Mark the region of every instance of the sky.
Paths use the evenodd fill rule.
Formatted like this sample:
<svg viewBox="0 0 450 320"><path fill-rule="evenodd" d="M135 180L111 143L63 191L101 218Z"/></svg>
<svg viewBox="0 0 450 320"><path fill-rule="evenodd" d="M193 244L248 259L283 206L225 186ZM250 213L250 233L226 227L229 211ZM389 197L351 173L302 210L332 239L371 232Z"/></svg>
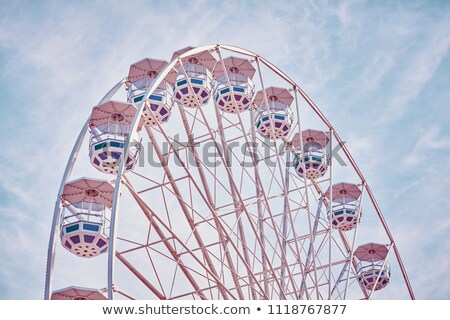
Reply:
<svg viewBox="0 0 450 320"><path fill-rule="evenodd" d="M43 295L46 255L54 203L69 154L79 132L91 109L112 86L126 75L130 64L145 57L158 57L169 60L173 52L188 45L231 44L258 53L280 68L302 87L327 117L348 147L372 188L394 236L418 299L450 299L450 235L450 156L450 89L450 3L445 1L145 1L0 1L0 132L3 137L3 151L0 156L0 299L41 299Z"/></svg>

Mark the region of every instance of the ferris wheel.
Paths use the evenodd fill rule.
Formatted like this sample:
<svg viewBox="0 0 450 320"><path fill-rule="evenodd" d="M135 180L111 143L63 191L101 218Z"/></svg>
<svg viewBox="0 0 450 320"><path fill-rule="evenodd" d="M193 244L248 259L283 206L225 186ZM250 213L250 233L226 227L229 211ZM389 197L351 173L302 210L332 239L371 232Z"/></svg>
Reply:
<svg viewBox="0 0 450 320"><path fill-rule="evenodd" d="M128 75L110 90L92 110L78 137L68 161L57 196L48 250L44 299L329 299L415 298L396 244L371 190L343 141L316 105L294 81L278 68L259 55L244 49L227 45L210 45L201 47L188 47L174 52L170 62L149 57L131 64Z"/></svg>

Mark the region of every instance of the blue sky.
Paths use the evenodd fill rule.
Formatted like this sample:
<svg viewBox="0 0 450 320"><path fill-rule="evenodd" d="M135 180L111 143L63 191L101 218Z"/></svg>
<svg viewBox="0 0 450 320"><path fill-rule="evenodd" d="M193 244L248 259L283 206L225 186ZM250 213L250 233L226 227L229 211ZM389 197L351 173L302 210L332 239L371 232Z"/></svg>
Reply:
<svg viewBox="0 0 450 320"><path fill-rule="evenodd" d="M0 156L0 299L42 299L47 245L55 198L68 156L80 129L92 107L117 81L125 76L131 63L148 56L169 60L173 51L189 45L196 46L215 43L233 44L258 53L279 67L300 85L323 111L347 145L372 188L397 242L417 297L421 299L450 299L450 281L447 276L450 271L450 218L448 214L450 206L450 112L448 105L450 98L450 3L445 1L172 1L1 1L0 6L0 102L3 151Z"/></svg>

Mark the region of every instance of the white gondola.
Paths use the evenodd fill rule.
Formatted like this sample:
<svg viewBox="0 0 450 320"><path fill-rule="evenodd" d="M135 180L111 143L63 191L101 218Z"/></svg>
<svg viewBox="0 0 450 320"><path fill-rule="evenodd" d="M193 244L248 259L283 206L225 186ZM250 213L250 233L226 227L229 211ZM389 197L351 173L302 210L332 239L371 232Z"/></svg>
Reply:
<svg viewBox="0 0 450 320"><path fill-rule="evenodd" d="M391 270L389 265L386 260L389 250L386 245L373 243L369 243L360 246L354 251L354 256L360 260L357 266L357 279L360 285L366 288L366 290L372 291L377 291L387 286L391 277Z"/></svg>
<svg viewBox="0 0 450 320"><path fill-rule="evenodd" d="M289 134L292 124L292 113L290 107L293 100L293 97L287 89L272 87L270 87L260 91L255 95L254 103L257 109L257 116L255 125L260 135L267 138L275 140L285 137Z"/></svg>
<svg viewBox="0 0 450 320"><path fill-rule="evenodd" d="M62 212L60 229L61 243L63 247L79 257L90 258L97 256L105 252L108 248L109 243L110 213L114 191L113 185L107 181L87 178L83 178L67 183L64 187L62 197L63 210Z"/></svg>
<svg viewBox="0 0 450 320"><path fill-rule="evenodd" d="M208 103L211 96L214 82L212 71L216 62L216 60L209 51L202 51L202 52L195 54L189 56L181 59L181 64L176 67L178 74L174 87L174 99L182 106L194 108L200 107ZM176 59L184 53L194 48L195 47L188 47L174 52L172 59Z"/></svg>
<svg viewBox="0 0 450 320"><path fill-rule="evenodd" d="M214 75L217 81L217 84L214 90L214 103L223 111L229 113L239 113L249 109L255 93L255 86L252 80L256 70L252 65L249 60L235 57L230 57L223 59L223 66L221 63L217 63L214 69Z"/></svg>
<svg viewBox="0 0 450 320"><path fill-rule="evenodd" d="M130 131L130 127L136 112L136 108L133 104L114 101L109 101L93 108L91 115L89 124L91 132L90 139L90 159L93 166L100 171L109 174L117 174L124 147L125 141ZM131 171L136 163L140 148L140 140L139 135L140 125L137 132L132 138L130 145L130 150L126 162L125 171Z"/></svg>
<svg viewBox="0 0 450 320"><path fill-rule="evenodd" d="M333 201L328 204L328 214L331 219L332 227L342 231L346 231L354 229L360 221L362 211L361 213L360 203L361 189L356 184L346 183L339 183L332 186L332 197L329 188L325 193L325 197L329 199L331 196Z"/></svg>
<svg viewBox="0 0 450 320"><path fill-rule="evenodd" d="M310 180L314 180L324 176L327 170L327 164L328 160L325 148L329 141L329 139L325 132L316 130L309 129L303 131L301 136L303 141L300 141L300 134L298 133L293 137L292 144L295 148L294 155L294 167L297 173L297 174Z"/></svg>
<svg viewBox="0 0 450 320"><path fill-rule="evenodd" d="M177 75L177 73L173 68L148 98L145 102L145 106L143 110L143 120L146 125L154 126L168 122L172 111L173 101L172 102L173 89ZM128 101L136 106L141 103L147 91L155 81L160 73L168 64L166 61L146 58L131 65L127 79Z"/></svg>

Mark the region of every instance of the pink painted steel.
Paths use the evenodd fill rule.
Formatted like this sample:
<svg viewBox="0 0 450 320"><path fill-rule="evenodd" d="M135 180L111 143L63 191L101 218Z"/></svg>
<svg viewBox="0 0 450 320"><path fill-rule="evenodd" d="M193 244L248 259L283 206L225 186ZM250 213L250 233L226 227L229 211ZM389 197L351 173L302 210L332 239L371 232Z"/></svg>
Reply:
<svg viewBox="0 0 450 320"><path fill-rule="evenodd" d="M53 292L51 296L51 300L107 300L107 297L101 292L97 289L86 288L80 287L73 286L62 289Z"/></svg>
<svg viewBox="0 0 450 320"><path fill-rule="evenodd" d="M90 118L89 124L91 128L99 126L103 124L110 123L119 123L129 125L131 124L136 113L136 108L133 104L115 101L111 101L95 106L92 111ZM141 127L140 123L138 130L139 131ZM141 121L142 124L142 118Z"/></svg>
<svg viewBox="0 0 450 320"><path fill-rule="evenodd" d="M144 277L125 257L121 254L118 252L116 252L116 256L120 262L121 261L147 288L154 293L157 298L161 300L165 300L166 298L156 287L152 285L153 284Z"/></svg>
<svg viewBox="0 0 450 320"><path fill-rule="evenodd" d="M198 53L193 54L186 57L182 58L182 62L185 63L189 63L189 59L194 58L198 59L198 64L202 65L207 68L211 70L213 70L215 65L217 61L214 57L209 51L205 50ZM173 53L171 61L177 58L187 52L196 48L190 46L185 48L178 50Z"/></svg>
<svg viewBox="0 0 450 320"><path fill-rule="evenodd" d="M276 97L278 100L275 101L280 102L286 105L286 106L290 106L294 99L294 98L288 89L276 87L269 87L264 90L264 91L262 90L257 92L257 93L254 100L255 105L260 106L265 102L265 98L265 94L266 96L270 103L272 97Z"/></svg>
<svg viewBox="0 0 450 320"><path fill-rule="evenodd" d="M389 250L388 246L383 244L371 243L366 243L368 244L361 245L355 250L354 255L356 257L361 261L384 260L385 260L388 254Z"/></svg>
<svg viewBox="0 0 450 320"><path fill-rule="evenodd" d="M328 136L323 131L311 129L307 129L307 130L302 131L302 136L303 144L309 143L310 142L314 142L320 144L323 148L328 144L329 140ZM302 147L301 146L300 139L300 134L296 133L293 138L291 142L294 147L298 148Z"/></svg>
<svg viewBox="0 0 450 320"><path fill-rule="evenodd" d="M252 79L255 74L256 70L253 66L249 60L235 57L228 57L223 59L224 66L228 73L238 73L246 75L248 78ZM213 73L216 78L224 76L224 68L220 64L216 64L215 69L214 67Z"/></svg>
<svg viewBox="0 0 450 320"><path fill-rule="evenodd" d="M192 218L189 213L188 207L184 201L178 186L174 181L170 168L165 160L156 140L151 128L147 127L146 126L146 130L149 137L153 144L154 149L158 156L170 183L174 192L177 196L177 199L180 206L191 229L195 239L197 243L201 249L202 255L212 274L216 279L219 279L218 273L215 266L212 261L210 254L206 249L204 244L203 239L199 233ZM226 299L228 295L227 289L225 287L219 286L222 296ZM188 174L191 180L195 183L195 181L192 177L189 171L185 172ZM168 142L169 140L162 129L161 132L165 137ZM206 198L204 203L207 203ZM158 125L160 129L162 128Z"/></svg>
<svg viewBox="0 0 450 320"><path fill-rule="evenodd" d="M341 182L343 183L334 184L332 187L332 200L338 200L342 199L357 200L361 195L361 190L356 184ZM325 193L325 197L329 199L330 199L330 187Z"/></svg>
<svg viewBox="0 0 450 320"><path fill-rule="evenodd" d="M89 178L81 178L67 183L64 187L62 195L62 200L72 204L84 201L84 202L88 202L99 203L111 209L113 198L114 190L114 186L109 182L105 180L101 180Z"/></svg>
<svg viewBox="0 0 450 320"><path fill-rule="evenodd" d="M195 291L202 299L206 299L206 297L201 290L187 267L183 264L179 254L171 244L159 226L159 224L183 247L185 251L191 255L193 259L197 261L202 268L216 281L218 287L229 294L233 299L233 296L209 267L204 264L184 243L164 222L139 196L127 180L124 183L138 203L144 214L149 220L155 230L159 235L173 257L178 263L181 269L195 289ZM204 246L200 248L201 252L207 248Z"/></svg>
<svg viewBox="0 0 450 320"><path fill-rule="evenodd" d="M127 80L132 83L143 79L147 77L156 78L159 73L168 65L168 62L162 60L145 58L131 65L129 71L128 75ZM173 68L164 79L171 85L175 84L177 73Z"/></svg>

